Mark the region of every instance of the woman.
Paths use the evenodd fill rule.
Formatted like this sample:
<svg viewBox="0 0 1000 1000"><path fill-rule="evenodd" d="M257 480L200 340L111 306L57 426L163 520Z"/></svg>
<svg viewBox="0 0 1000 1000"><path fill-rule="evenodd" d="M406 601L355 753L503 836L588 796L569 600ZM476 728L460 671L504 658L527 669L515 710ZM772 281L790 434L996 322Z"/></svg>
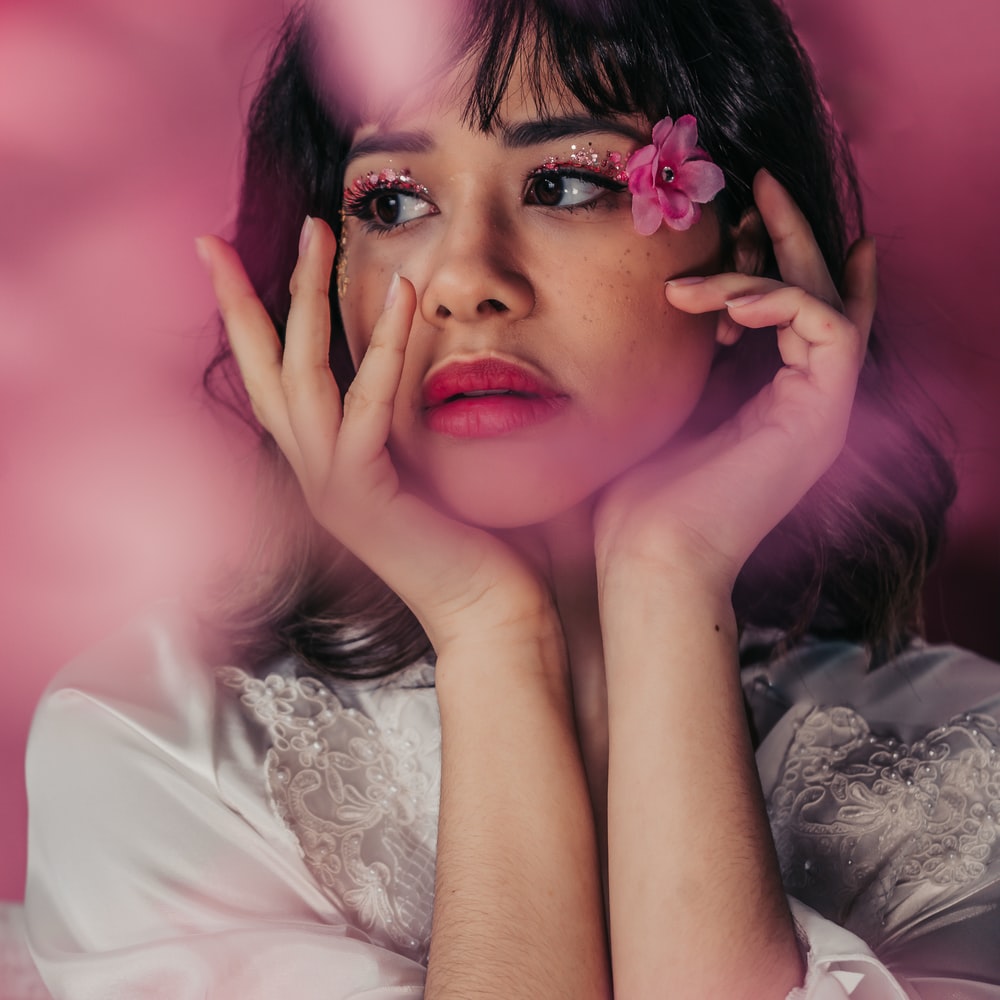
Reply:
<svg viewBox="0 0 1000 1000"><path fill-rule="evenodd" d="M430 996L651 996L894 996L997 995L982 949L954 950L954 921L965 919L963 941L989 933L996 808L995 680L982 668L928 710L926 695L962 664L909 644L919 586L952 487L947 467L912 420L877 403L889 377L868 337L875 301L874 246L861 239L846 254L852 176L793 36L770 4L647 4L612 9L505 3L474 6L419 86L363 88L351 73L351 29L292 23L254 111L236 252L214 238L200 244L254 411L271 437L263 445L279 485L297 477L314 523L282 492L267 516L282 525L228 616L235 661L214 693L204 662L176 624L144 626L107 660L156 663L129 679L67 675L36 726L35 760L58 740L80 770L114 760L118 784L91 830L120 848L85 873L90 890L129 874L100 919L75 914L87 892L68 887L66 834L38 821L31 934L59 995L269 995L281 985L312 996L388 995L425 985ZM85 814L93 791L77 779L57 797L62 815ZM895 661L867 679L865 650ZM781 877L824 914L786 898ZM306 214L296 249L290 223Z"/></svg>

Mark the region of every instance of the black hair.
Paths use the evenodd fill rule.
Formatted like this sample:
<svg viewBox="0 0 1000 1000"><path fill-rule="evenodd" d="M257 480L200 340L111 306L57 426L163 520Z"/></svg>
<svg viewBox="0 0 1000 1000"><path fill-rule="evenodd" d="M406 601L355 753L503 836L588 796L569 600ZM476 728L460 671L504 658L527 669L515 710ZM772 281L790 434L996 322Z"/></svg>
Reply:
<svg viewBox="0 0 1000 1000"><path fill-rule="evenodd" d="M453 48L472 70L466 117L469 127L490 131L518 59L541 106L553 80L596 115L639 113L651 122L690 113L698 119L699 141L725 173L726 187L713 203L725 240L754 213L751 183L758 169L767 168L789 191L808 219L834 280L839 284L849 243L863 230L861 199L849 149L826 109L812 70L784 12L771 0L469 0ZM876 328L872 335L844 452L792 513L767 537L744 567L733 594L740 624L779 629L789 643L809 632L866 642L878 661L900 648L920 625L920 586L940 542L955 486L951 467L917 417L913 389L889 358ZM290 473L271 439L262 435L263 477L279 495L285 526L266 535L228 600L224 618L237 654L259 663L287 651L336 676L389 675L427 651L427 639L401 600L312 525L289 485ZM283 335L299 226L306 214L325 218L338 230L343 161L355 126L349 105L334 105L314 73L317 57L308 17L301 10L290 15L250 113L243 184L234 243L279 333ZM700 430L716 425L768 382L781 363L772 340L745 336L718 356L712 378L715 385L691 420ZM246 412L225 339L205 375L210 392ZM343 393L354 376L334 293L330 363ZM769 243L761 239L761 270L777 275Z"/></svg>

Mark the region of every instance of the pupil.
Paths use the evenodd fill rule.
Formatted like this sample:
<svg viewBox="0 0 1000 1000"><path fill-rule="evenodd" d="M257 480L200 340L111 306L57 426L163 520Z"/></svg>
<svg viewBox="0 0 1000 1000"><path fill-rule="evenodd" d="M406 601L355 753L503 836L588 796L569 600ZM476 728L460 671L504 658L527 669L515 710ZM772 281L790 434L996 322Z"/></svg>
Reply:
<svg viewBox="0 0 1000 1000"><path fill-rule="evenodd" d="M387 224L392 224L397 221L399 212L399 200L396 194L391 193L387 193L378 197L374 202L373 209L375 214L382 223Z"/></svg>
<svg viewBox="0 0 1000 1000"><path fill-rule="evenodd" d="M562 179L557 176L543 176L536 181L535 197L539 204L551 207L557 206L561 200L563 193Z"/></svg>

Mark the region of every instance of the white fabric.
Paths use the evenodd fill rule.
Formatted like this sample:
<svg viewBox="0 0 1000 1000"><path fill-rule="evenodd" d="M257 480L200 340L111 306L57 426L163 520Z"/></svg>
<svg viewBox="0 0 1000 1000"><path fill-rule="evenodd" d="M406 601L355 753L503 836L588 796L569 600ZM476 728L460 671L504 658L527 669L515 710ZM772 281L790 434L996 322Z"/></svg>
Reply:
<svg viewBox="0 0 1000 1000"><path fill-rule="evenodd" d="M49 1000L50 996L41 980L29 953L24 933L23 909L18 903L0 902L0 996L5 1000Z"/></svg>
<svg viewBox="0 0 1000 1000"><path fill-rule="evenodd" d="M45 698L34 724L28 757L31 828L26 910L31 948L57 1000L194 1000L266 1000L285 995L304 1000L421 996L429 937L440 769L438 716L430 665L418 664L388 684L338 684L336 692L284 661L260 678L233 666L216 671L203 661L192 632L175 612L158 612L65 670ZM1000 773L992 769L1000 669L970 655L919 649L869 676L855 647L818 643L767 667L746 670L748 700L762 738L758 761L786 880L811 906L791 900L810 970L794 1000L1000 1000L1000 882L995 816L1000 815ZM918 768L918 809L897 818L905 796L886 774L902 770L902 790L912 769ZM880 817L874 841L858 835L870 815Z"/></svg>

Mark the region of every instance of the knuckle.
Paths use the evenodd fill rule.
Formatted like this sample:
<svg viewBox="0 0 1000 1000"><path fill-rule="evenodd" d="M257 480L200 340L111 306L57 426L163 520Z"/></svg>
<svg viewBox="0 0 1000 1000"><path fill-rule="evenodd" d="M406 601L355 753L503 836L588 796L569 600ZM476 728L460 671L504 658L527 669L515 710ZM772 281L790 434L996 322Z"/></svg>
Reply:
<svg viewBox="0 0 1000 1000"><path fill-rule="evenodd" d="M350 414L356 416L364 413L372 407L373 401L369 393L355 381L348 390L344 398L344 411L345 415Z"/></svg>
<svg viewBox="0 0 1000 1000"><path fill-rule="evenodd" d="M329 281L317 281L315 276L300 275L297 269L293 273L289 283L289 290L294 300L303 301L311 301L317 304L328 305L329 293Z"/></svg>

